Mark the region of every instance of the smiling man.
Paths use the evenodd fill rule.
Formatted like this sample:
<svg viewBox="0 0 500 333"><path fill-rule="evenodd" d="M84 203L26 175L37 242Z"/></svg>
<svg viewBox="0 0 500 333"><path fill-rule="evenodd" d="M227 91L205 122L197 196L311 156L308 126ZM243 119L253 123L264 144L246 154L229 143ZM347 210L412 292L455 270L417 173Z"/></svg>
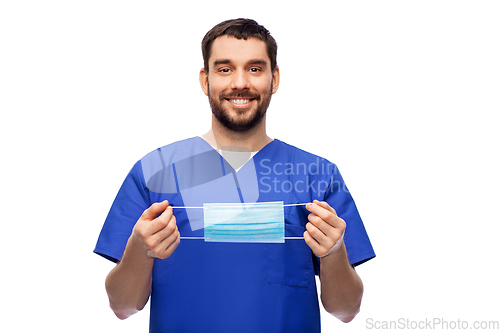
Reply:
<svg viewBox="0 0 500 333"><path fill-rule="evenodd" d="M202 90L208 97L212 112L212 126L208 133L159 148L146 155L133 166L119 191L106 220L96 245L95 252L117 263L106 279L106 288L112 309L119 318L124 319L142 309L150 299L151 305L150 332L320 332L320 315L315 276L320 276L321 303L326 310L344 322L350 322L359 311L363 292L363 285L354 267L374 257L374 252L354 202L335 164L268 136L266 129L266 113L272 96L279 88L279 69L276 62L277 44L267 30L252 20L238 19L221 22L208 32L202 42L204 65L199 77Z"/></svg>
<svg viewBox="0 0 500 333"><path fill-rule="evenodd" d="M271 99L271 95L277 91L279 82L279 68L271 68L271 62L267 54L265 43L258 39L252 38L246 40L224 35L213 41L211 55L209 61L209 68L202 69L200 73L200 81L203 91L208 95L214 118L213 124L219 125L218 130L225 128L237 133L260 130L265 123L264 118Z"/></svg>

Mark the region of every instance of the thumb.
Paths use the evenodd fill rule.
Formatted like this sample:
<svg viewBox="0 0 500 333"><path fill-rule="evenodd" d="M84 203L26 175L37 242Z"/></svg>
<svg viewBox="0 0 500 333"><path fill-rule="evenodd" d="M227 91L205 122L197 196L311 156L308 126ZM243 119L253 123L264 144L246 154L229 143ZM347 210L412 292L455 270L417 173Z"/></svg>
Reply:
<svg viewBox="0 0 500 333"><path fill-rule="evenodd" d="M164 200L163 202L158 202L154 203L148 208L144 211L141 217L141 218L149 220L153 220L154 219L164 211L167 209L168 205L169 205L168 200Z"/></svg>

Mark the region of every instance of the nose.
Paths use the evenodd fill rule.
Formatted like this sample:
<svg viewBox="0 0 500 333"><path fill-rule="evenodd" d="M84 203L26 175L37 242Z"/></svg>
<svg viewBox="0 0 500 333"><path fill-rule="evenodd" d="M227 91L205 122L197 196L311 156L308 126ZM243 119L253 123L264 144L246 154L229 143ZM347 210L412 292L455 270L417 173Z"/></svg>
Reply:
<svg viewBox="0 0 500 333"><path fill-rule="evenodd" d="M245 70L236 70L232 76L231 87L231 89L236 90L246 90L250 88L250 84L248 74Z"/></svg>

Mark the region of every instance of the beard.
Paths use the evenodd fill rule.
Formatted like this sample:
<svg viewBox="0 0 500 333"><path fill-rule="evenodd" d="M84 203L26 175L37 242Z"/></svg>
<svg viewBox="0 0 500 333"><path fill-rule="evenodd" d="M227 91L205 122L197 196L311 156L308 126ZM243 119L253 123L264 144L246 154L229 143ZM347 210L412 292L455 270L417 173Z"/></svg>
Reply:
<svg viewBox="0 0 500 333"><path fill-rule="evenodd" d="M236 132L245 132L253 128L261 122L265 114L270 103L272 92L272 84L266 93L262 96L258 94L247 91L225 93L223 92L218 96L212 96L210 89L210 85L208 85L208 92L209 102L213 113L217 120L226 128ZM247 98L252 100L258 104L253 110L248 108L242 109L235 109L236 115L243 115L246 113L250 113L249 117L238 119L230 115L228 108L232 107L224 108L221 104L229 98Z"/></svg>

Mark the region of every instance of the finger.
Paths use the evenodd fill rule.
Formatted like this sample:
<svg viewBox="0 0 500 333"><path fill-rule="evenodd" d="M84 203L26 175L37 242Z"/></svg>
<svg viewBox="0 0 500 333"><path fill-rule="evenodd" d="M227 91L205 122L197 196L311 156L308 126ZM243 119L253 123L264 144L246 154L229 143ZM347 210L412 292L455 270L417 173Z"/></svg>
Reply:
<svg viewBox="0 0 500 333"><path fill-rule="evenodd" d="M312 203L307 203L306 207L309 211L317 216L329 224L334 227L342 227L343 225L342 221L337 215L334 209L325 202L320 202L316 200Z"/></svg>
<svg viewBox="0 0 500 333"><path fill-rule="evenodd" d="M310 235L309 231L305 231L303 235L304 239L306 243L311 249L314 254L319 257L321 257L325 251L323 247L320 243L318 243L316 239Z"/></svg>
<svg viewBox="0 0 500 333"><path fill-rule="evenodd" d="M326 220L327 219L331 216L337 216L337 215L334 209L327 204L329 203L324 202L320 202L317 200L312 201L314 202L306 204L306 209L315 214Z"/></svg>
<svg viewBox="0 0 500 333"><path fill-rule="evenodd" d="M163 212L157 217L152 220L141 218L140 227L142 237L148 237L155 234L164 229L168 224L173 215L172 207L166 206Z"/></svg>
<svg viewBox="0 0 500 333"><path fill-rule="evenodd" d="M314 251L313 247L319 246L319 243L310 235L309 231L305 230L303 234L304 239L307 245L312 248L314 253Z"/></svg>
<svg viewBox="0 0 500 333"><path fill-rule="evenodd" d="M149 220L153 220L154 219L165 210L168 206L168 200L164 200L166 201L153 203L151 206L144 211L141 217L141 219Z"/></svg>
<svg viewBox="0 0 500 333"><path fill-rule="evenodd" d="M158 222L157 226L161 226L162 227L157 230L157 232L152 235L156 239L160 242L164 240L164 239L168 237L176 231L178 230L176 223L176 219L174 215L170 215L170 220L166 223L162 222Z"/></svg>
<svg viewBox="0 0 500 333"><path fill-rule="evenodd" d="M311 249L313 253L317 256L321 258L326 256L331 253L342 245L341 239L336 240L328 238L324 238L323 241L319 241L315 237L310 234L312 234L311 229L304 232L304 239L306 243Z"/></svg>
<svg viewBox="0 0 500 333"><path fill-rule="evenodd" d="M163 213L157 218L151 221L142 219L136 225L134 229L138 235L149 248L151 249L175 231L177 227L175 217L172 212L172 207L167 207Z"/></svg>
<svg viewBox="0 0 500 333"><path fill-rule="evenodd" d="M328 210L334 214L337 215L337 214L334 208L330 206L327 202L323 201L315 200L312 202L315 203L324 208Z"/></svg>
<svg viewBox="0 0 500 333"><path fill-rule="evenodd" d="M322 244L328 242L328 238L329 236L322 230L313 224L311 223L307 223L306 225L306 229L311 237L315 239L318 243Z"/></svg>
<svg viewBox="0 0 500 333"><path fill-rule="evenodd" d="M341 238L342 234L341 235L337 229L330 227L330 233L326 234L320 229L315 226L311 223L307 223L306 226L307 231L310 236L316 240L319 245L325 252L325 253L329 251L338 241Z"/></svg>
<svg viewBox="0 0 500 333"><path fill-rule="evenodd" d="M166 227L160 230L156 233L150 236L145 240L146 246L154 252L159 253L169 246L169 244L172 240L172 236L174 235L173 239L175 240L175 237L180 235L175 220L175 216L174 215Z"/></svg>
<svg viewBox="0 0 500 333"><path fill-rule="evenodd" d="M153 251L159 259L164 259L170 256L175 250L178 246L180 242L180 234L177 229L176 232L175 232L165 239L153 249Z"/></svg>
<svg viewBox="0 0 500 333"><path fill-rule="evenodd" d="M159 245L159 247L164 249L165 250L166 250L174 244L179 240L180 240L180 234L178 230L176 229L173 233L163 240Z"/></svg>
<svg viewBox="0 0 500 333"><path fill-rule="evenodd" d="M313 213L310 213L308 217L309 222L317 228L326 236L330 238L335 238L338 231L336 227L329 223L324 221L322 218Z"/></svg>
<svg viewBox="0 0 500 333"><path fill-rule="evenodd" d="M173 210L172 206L167 206L163 212L151 222L158 230L158 231L164 228L169 224L171 219L174 215L173 214Z"/></svg>

